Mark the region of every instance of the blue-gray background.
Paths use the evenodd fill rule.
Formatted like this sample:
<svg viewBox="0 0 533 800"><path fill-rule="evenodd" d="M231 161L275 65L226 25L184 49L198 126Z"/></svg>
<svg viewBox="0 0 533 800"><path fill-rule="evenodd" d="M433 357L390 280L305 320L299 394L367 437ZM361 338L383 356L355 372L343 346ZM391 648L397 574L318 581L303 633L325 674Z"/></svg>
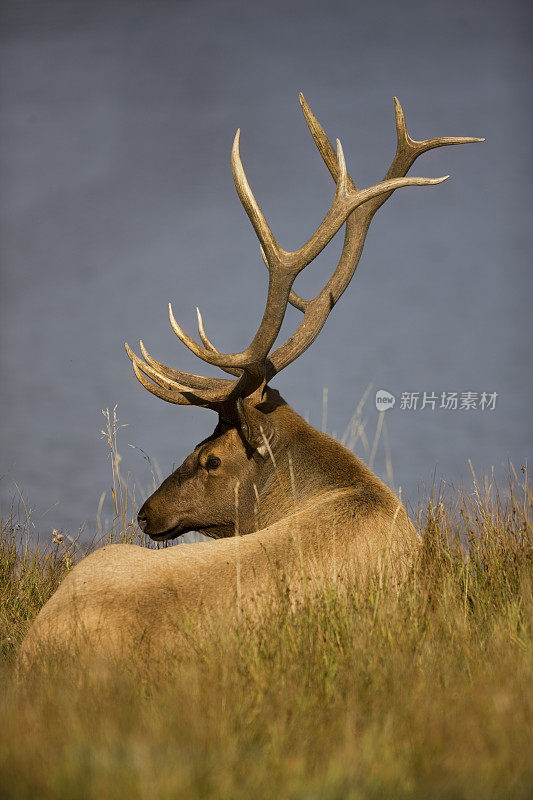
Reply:
<svg viewBox="0 0 533 800"><path fill-rule="evenodd" d="M123 466L148 486L149 474L141 454L126 447L130 441L156 459L164 474L213 428L214 416L207 411L166 405L143 390L134 379L122 345L142 338L157 358L184 369L202 370L169 329L165 306L171 298L177 318L192 332L198 304L215 343L226 350L241 350L251 338L263 308L267 280L253 232L235 194L228 160L235 128L242 127L241 150L249 180L282 246L295 249L313 232L330 202L333 187L301 116L297 93L302 90L331 137L341 137L352 176L361 187L377 182L386 171L395 148L392 96L401 98L412 136L461 135L486 136L486 144L444 149L422 156L410 173L425 176L453 175L442 187L398 190L374 219L357 275L314 346L276 381L284 396L316 425L321 425L323 386L329 389L327 430L341 432L369 384L392 391L494 391L499 393L496 411L402 411L397 405L386 417L396 483L410 502L435 474L454 484L469 480L468 458L478 470L504 474L508 458L519 468L531 450L531 311L532 307L530 193L531 168L530 24L526 2L484 0L349 2L224 2L213 0L183 2L63 2L3 2L2 12L1 178L1 305L2 511L19 486L43 528L92 529L99 498L111 485L104 444L99 438L102 408L119 405ZM317 292L329 274L341 245L335 241L296 284L303 294ZM378 419L371 395L365 407L370 440ZM296 326L299 313L290 311L284 333Z"/></svg>

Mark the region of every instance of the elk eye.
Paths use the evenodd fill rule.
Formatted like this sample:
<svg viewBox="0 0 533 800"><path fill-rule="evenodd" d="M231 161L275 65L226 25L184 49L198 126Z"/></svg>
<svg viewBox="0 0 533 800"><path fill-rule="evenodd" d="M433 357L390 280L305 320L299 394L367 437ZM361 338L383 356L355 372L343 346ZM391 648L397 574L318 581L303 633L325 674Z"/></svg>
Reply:
<svg viewBox="0 0 533 800"><path fill-rule="evenodd" d="M206 464L206 468L209 470L214 470L218 468L220 466L221 462L220 458L219 458L215 456L209 456L207 459Z"/></svg>

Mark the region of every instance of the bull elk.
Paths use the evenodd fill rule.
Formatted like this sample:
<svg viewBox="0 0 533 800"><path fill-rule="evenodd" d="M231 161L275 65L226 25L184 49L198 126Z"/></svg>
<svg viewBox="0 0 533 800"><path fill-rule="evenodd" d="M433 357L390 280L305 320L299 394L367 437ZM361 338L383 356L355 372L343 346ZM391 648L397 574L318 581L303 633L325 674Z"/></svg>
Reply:
<svg viewBox="0 0 533 800"><path fill-rule="evenodd" d="M114 649L145 635L166 642L181 617L191 612L242 607L270 591L280 569L290 589L297 591L303 577L347 563L360 575L380 565L398 575L413 556L420 540L398 498L360 460L337 441L311 427L268 385L275 375L296 359L313 343L355 272L372 217L398 187L437 185L447 178L404 177L418 155L437 147L484 141L480 139L443 137L417 141L409 136L400 102L395 99L397 151L383 182L359 190L348 173L340 140L335 150L301 94L300 101L309 130L336 186L332 204L312 237L296 251L286 251L278 244L250 188L240 159L238 130L230 156L236 191L257 235L269 278L265 311L251 343L239 353L220 353L207 335L198 310L199 343L182 331L169 305L170 324L178 338L202 361L221 368L229 377L205 377L176 370L156 361L140 342L141 358L125 345L137 379L148 391L168 403L202 406L219 414L216 428L161 485L143 505L138 515L139 527L154 540L171 540L192 529L217 540L155 550L124 544L101 547L79 563L40 612L22 647L26 656L45 645L57 646L88 641L92 647ZM322 290L312 299L304 299L291 289L297 276L321 252L344 224L344 244L338 264ZM304 315L296 331L283 343L274 349L288 303Z"/></svg>

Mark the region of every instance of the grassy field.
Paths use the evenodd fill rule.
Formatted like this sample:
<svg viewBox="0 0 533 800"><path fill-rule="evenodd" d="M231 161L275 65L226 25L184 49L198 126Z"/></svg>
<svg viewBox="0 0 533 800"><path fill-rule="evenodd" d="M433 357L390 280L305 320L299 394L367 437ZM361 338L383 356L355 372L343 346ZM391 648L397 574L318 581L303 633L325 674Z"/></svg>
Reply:
<svg viewBox="0 0 533 800"><path fill-rule="evenodd" d="M27 515L3 521L0 540L0 640L2 692L0 702L0 798L124 799L195 798L343 800L402 798L530 798L533 794L533 582L532 495L523 472L499 491L486 481L444 498L432 497L420 511L419 523L424 537L423 554L408 580L399 590L377 576L370 587L332 585L296 607L283 590L260 619L240 616L236 624L209 628L187 638L178 656L153 665L132 657L110 667L89 661L49 666L47 671L18 682L14 680L17 651L31 620L80 556L74 543L56 532L35 548ZM116 484L117 527L111 537L131 538L133 533Z"/></svg>

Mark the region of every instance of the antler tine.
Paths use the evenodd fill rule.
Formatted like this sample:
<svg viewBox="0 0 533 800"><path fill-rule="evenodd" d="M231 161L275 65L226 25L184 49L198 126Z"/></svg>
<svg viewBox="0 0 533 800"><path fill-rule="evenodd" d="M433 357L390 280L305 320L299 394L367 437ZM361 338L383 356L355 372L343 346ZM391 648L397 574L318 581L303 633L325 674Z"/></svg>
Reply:
<svg viewBox="0 0 533 800"><path fill-rule="evenodd" d="M347 219L345 238L342 253L336 269L323 290L312 300L306 300L291 292L290 303L304 312L304 318L296 332L270 355L268 379L294 360L311 345L322 328L329 313L347 287L359 262L368 228L375 213L391 194L393 190L377 196L355 209ZM442 137L420 141L413 140L408 134L403 110L398 100L394 97L398 145L394 159L385 177L384 182L404 175L420 154L434 148L442 146L480 142L485 139L472 137ZM324 130L312 112L304 97L301 93L300 100L305 118L316 145L327 167L336 182L338 177L338 169L333 155L334 150ZM348 179L355 188L352 180L348 174Z"/></svg>
<svg viewBox="0 0 533 800"><path fill-rule="evenodd" d="M126 343L125 347L129 357L132 362L135 374L144 387L161 398L177 404L188 405L202 405L213 407L227 400L241 380L234 381L214 378L204 378L174 371L151 358L141 342L141 349L144 356L148 356L149 361L143 362ZM167 373L183 376L187 379L187 383L180 383ZM157 364L159 368L153 367L152 363ZM164 373L159 367L163 367Z"/></svg>
<svg viewBox="0 0 533 800"><path fill-rule="evenodd" d="M311 110L302 92L299 92L299 100L304 116L313 138L334 181L337 182L339 174L338 161L335 151L328 137L323 128ZM291 290L289 301L292 306L304 313L310 301L306 300L300 296L293 290ZM357 191L357 187L349 174L347 174L347 182L351 189ZM266 259L262 250L261 250L264 262L268 266Z"/></svg>
<svg viewBox="0 0 533 800"><path fill-rule="evenodd" d="M153 383L147 379L141 371L138 365L134 361L133 366L134 374L142 385L152 394L167 402L180 405L190 405L207 408L216 411L220 411L224 401L209 401L191 392L183 393L175 393L165 389Z"/></svg>
<svg viewBox="0 0 533 800"><path fill-rule="evenodd" d="M166 401L174 404L185 405L191 404L184 395L167 390L155 385L144 376L137 364L133 359L132 364L134 373L139 382L152 394Z"/></svg>
<svg viewBox="0 0 533 800"><path fill-rule="evenodd" d="M247 356L249 348L241 353L236 353L222 354L210 343L207 347L198 345L192 338L185 333L179 325L174 316L171 302L168 303L170 324L174 332L178 337L194 354L207 363L223 368L238 367L244 368L248 362Z"/></svg>
<svg viewBox="0 0 533 800"><path fill-rule="evenodd" d="M145 361L165 378L169 378L182 386L192 389L205 389L218 387L222 390L230 387L234 382L226 379L200 376L199 375L187 373L173 369L163 364L152 357L141 340L139 344L142 355Z"/></svg>
<svg viewBox="0 0 533 800"><path fill-rule="evenodd" d="M199 336L204 346L214 352L219 352L215 346L212 343L206 333L205 330L201 313L198 307L196 307L198 327Z"/></svg>
<svg viewBox="0 0 533 800"><path fill-rule="evenodd" d="M245 173L240 156L240 129L238 129L235 136L231 156L232 172L237 193L264 250L268 263L273 265L279 262L282 251L275 238L252 192Z"/></svg>
<svg viewBox="0 0 533 800"><path fill-rule="evenodd" d="M219 353L218 349L213 344L206 334L201 313L198 307L196 307L198 326L198 330L200 338L204 346L215 353ZM221 367L226 373L238 376L242 375L242 370L234 369L230 367Z"/></svg>
<svg viewBox="0 0 533 800"><path fill-rule="evenodd" d="M312 136L327 167L336 183L338 179L338 162L335 151L323 128L311 110L302 92L299 92L299 98L304 116ZM351 188L358 190L350 175L346 175Z"/></svg>
<svg viewBox="0 0 533 800"><path fill-rule="evenodd" d="M427 151L440 147L483 142L486 138L468 137L437 137L425 140L415 140L409 135L402 106L396 96L394 99L397 137L397 153L385 178L393 177L400 173L405 174L418 156Z"/></svg>

